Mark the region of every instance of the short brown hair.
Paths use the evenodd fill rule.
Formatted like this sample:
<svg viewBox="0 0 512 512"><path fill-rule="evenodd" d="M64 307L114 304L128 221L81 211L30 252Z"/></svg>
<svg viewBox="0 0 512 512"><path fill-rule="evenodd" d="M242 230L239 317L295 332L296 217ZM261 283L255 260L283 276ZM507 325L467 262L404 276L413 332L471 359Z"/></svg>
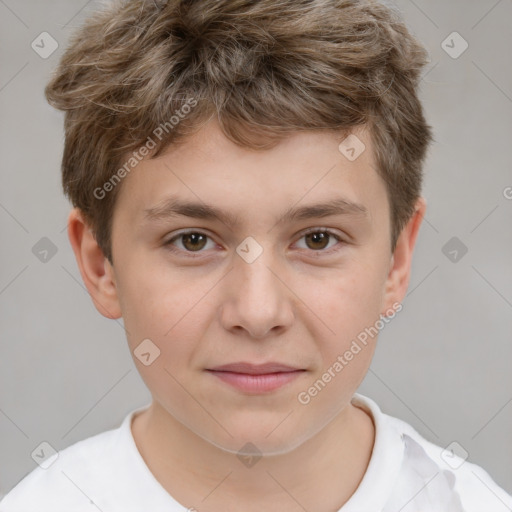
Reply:
<svg viewBox="0 0 512 512"><path fill-rule="evenodd" d="M302 130L334 130L346 134L362 124L369 127L377 170L386 183L391 212L391 247L393 252L400 232L414 212L414 203L421 193L422 168L427 148L433 138L417 95L420 71L429 59L426 50L407 30L398 11L374 0L117 0L91 15L74 35L45 91L49 103L65 112L65 144L62 165L63 192L83 214L105 256L113 264L111 229L115 200L120 188L115 186L103 198L94 192L108 183L130 153L147 144L153 132L193 99L194 108L161 136L149 157L155 157L216 115L224 134L233 142L244 147L262 150L273 146L289 133Z"/></svg>

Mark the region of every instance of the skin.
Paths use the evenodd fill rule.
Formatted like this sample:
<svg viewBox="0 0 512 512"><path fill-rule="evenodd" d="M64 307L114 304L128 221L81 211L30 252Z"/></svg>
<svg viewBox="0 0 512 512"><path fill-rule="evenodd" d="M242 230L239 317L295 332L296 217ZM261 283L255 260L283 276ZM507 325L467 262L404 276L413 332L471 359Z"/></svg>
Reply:
<svg viewBox="0 0 512 512"><path fill-rule="evenodd" d="M148 337L160 350L160 356L146 367L136 356L133 360L152 395L151 408L133 418L132 431L138 449L155 478L179 503L202 512L263 511L336 511L354 494L368 466L375 437L374 426L369 415L349 402L370 366L377 335L305 406L296 399L299 393L308 389L347 350L359 334L401 302L407 290L415 241L427 206L424 197L418 200L415 212L402 231L393 254L390 249L391 226L385 184L375 170L371 142L365 130L355 132L367 149L352 162L337 150L342 138L334 132L297 132L270 150L255 151L238 147L223 136L213 120L178 147L169 148L160 158L143 160L123 181L115 208L112 234L113 266L109 264L77 209L70 212L68 233L84 282L99 313L109 318L123 317L131 353ZM210 367L240 361L259 363L275 361L306 370L286 385L270 393L252 394L236 390L205 370ZM144 222L144 210L155 206L171 193L187 200L208 203L238 216L239 225L230 229L224 222L179 216L150 224ZM287 208L328 201L337 196L366 206L369 216L344 215L279 222ZM249 264L235 250L250 235L264 249L261 255ZM236 454L249 441L265 456L250 467L244 465ZM303 236L307 228L330 229L341 238L321 242ZM199 243L182 237L174 238L175 254L165 244L180 231L190 229L208 236Z"/></svg>

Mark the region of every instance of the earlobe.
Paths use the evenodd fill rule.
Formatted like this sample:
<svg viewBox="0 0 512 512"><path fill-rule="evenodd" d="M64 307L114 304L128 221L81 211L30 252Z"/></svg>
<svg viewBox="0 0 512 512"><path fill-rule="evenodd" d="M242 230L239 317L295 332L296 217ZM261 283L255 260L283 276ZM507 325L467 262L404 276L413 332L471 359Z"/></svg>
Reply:
<svg viewBox="0 0 512 512"><path fill-rule="evenodd" d="M406 294L409 283L413 253L417 237L426 209L426 200L421 196L416 203L414 213L402 230L399 237L393 254L391 259L389 272L385 284L385 289L384 310L380 313L384 315L395 302L401 303Z"/></svg>
<svg viewBox="0 0 512 512"><path fill-rule="evenodd" d="M75 208L69 213L68 224L68 235L83 280L97 310L104 316L111 319L121 318L121 312L113 270L103 253L79 209Z"/></svg>

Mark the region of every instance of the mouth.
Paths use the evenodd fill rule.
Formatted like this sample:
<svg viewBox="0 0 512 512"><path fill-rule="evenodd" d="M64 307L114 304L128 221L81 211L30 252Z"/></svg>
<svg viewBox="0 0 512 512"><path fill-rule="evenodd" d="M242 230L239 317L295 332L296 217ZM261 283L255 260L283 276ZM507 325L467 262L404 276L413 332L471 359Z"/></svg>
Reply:
<svg viewBox="0 0 512 512"><path fill-rule="evenodd" d="M241 391L251 394L258 394L271 392L277 390L306 372L305 369L272 362L258 365L243 362L239 362L206 369L206 371L223 382Z"/></svg>

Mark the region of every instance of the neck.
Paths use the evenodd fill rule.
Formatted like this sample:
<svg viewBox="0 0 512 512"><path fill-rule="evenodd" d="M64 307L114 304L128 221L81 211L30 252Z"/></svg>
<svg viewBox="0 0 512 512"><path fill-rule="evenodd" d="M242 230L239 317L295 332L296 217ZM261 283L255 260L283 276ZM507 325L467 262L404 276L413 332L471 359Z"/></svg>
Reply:
<svg viewBox="0 0 512 512"><path fill-rule="evenodd" d="M373 422L367 413L351 404L346 407L319 433L289 453L273 456L264 456L253 465L246 466L233 454L222 450L193 433L164 410L157 402L153 402L150 408L135 416L132 425L132 432L138 449L153 475L174 499L186 507L217 512L273 510L283 512L302 509L321 511L334 511L339 509L356 490L364 475L370 459L375 435Z"/></svg>

